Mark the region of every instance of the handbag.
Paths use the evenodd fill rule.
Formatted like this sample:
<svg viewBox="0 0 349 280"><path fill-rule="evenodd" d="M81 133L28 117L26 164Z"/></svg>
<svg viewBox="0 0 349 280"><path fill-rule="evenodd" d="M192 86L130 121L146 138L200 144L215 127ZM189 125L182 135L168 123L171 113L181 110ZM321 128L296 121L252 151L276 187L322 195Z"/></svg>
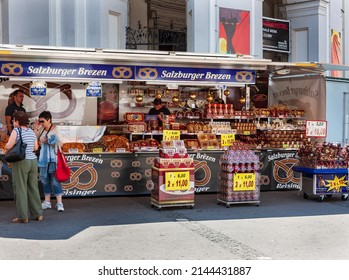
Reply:
<svg viewBox="0 0 349 280"><path fill-rule="evenodd" d="M40 155L41 148L41 144L40 142L38 148L35 152L35 153L38 159L39 159ZM52 123L49 129L46 133L46 138L48 137L48 133L50 132L52 125ZM40 134L38 138L39 141L42 135L45 130L43 129Z"/></svg>
<svg viewBox="0 0 349 280"><path fill-rule="evenodd" d="M62 151L60 146L58 146L57 153L57 163L55 175L56 179L60 182L63 182L69 179L70 177L70 169L67 165L65 157L63 151Z"/></svg>
<svg viewBox="0 0 349 280"><path fill-rule="evenodd" d="M22 141L21 128L18 129L19 133L19 138L15 145L14 145L12 149L7 152L4 157L6 161L11 163L13 162L17 162L25 159L26 154L25 153L25 149L26 151L27 144Z"/></svg>

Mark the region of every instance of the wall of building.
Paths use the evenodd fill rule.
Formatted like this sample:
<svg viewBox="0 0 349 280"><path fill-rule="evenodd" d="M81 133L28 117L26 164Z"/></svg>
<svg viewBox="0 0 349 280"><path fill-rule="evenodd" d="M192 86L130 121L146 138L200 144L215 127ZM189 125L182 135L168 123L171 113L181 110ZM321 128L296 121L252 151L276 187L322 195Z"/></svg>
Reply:
<svg viewBox="0 0 349 280"><path fill-rule="evenodd" d="M327 142L337 142L343 144L344 140L345 123L345 119L349 117L349 114L346 118L346 114L344 110L344 93L349 93L349 81L337 80L339 81L328 79L326 83L326 117L328 130L327 131Z"/></svg>
<svg viewBox="0 0 349 280"><path fill-rule="evenodd" d="M125 28L128 23L128 0L105 0L101 1L89 0L84 1L74 0L5 0L1 1L2 33L1 43L6 44L41 45L45 45L71 47L115 48L125 48Z"/></svg>
<svg viewBox="0 0 349 280"><path fill-rule="evenodd" d="M4 32L3 43L15 44L44 45L48 45L49 43L48 39L49 29L49 1L41 0L33 0L29 1L21 0L5 0L3 4L3 8L2 12L8 21L2 25Z"/></svg>

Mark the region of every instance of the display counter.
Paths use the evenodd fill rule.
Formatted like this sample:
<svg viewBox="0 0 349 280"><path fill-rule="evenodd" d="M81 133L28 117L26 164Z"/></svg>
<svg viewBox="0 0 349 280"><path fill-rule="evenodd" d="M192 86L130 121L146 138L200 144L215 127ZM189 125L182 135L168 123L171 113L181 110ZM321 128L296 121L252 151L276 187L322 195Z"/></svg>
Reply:
<svg viewBox="0 0 349 280"><path fill-rule="evenodd" d="M300 190L300 173L294 172L292 168L298 164L297 154L297 150L285 149L269 149L267 150L260 150L256 153L259 155L260 167L259 171L261 175L260 181L261 187L261 191L267 191L290 190Z"/></svg>
<svg viewBox="0 0 349 280"><path fill-rule="evenodd" d="M68 182L62 183L65 198L66 197L137 195L150 194L152 186L151 173L154 158L158 156L158 152L139 152L135 153L66 153L67 163L71 170L71 178ZM298 160L295 158L297 151L293 150L263 150L255 152L260 158L261 191L300 189L300 174L293 172L292 167L297 165ZM195 193L204 193L217 192L219 171L219 159L224 150L202 150L200 151L188 151L188 155L194 159L195 189ZM0 155L0 159L3 165L2 170L2 176L0 176L0 199L4 199L13 198L11 174L11 170L3 159L3 155Z"/></svg>
<svg viewBox="0 0 349 280"><path fill-rule="evenodd" d="M334 195L340 195L342 200L347 200L349 195L348 176L348 169L344 168L335 168L317 169L298 166L294 166L293 171L301 173L301 190L303 193L303 197L306 199L313 195L317 197L319 201L323 201L325 197L330 197Z"/></svg>

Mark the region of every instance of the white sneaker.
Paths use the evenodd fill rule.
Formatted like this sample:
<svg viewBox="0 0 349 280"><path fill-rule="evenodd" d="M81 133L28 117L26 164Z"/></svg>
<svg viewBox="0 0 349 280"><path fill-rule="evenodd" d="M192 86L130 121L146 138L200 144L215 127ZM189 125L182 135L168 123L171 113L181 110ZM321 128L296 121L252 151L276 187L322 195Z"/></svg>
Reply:
<svg viewBox="0 0 349 280"><path fill-rule="evenodd" d="M60 212L64 212L64 207L62 203L57 203L56 206L57 211Z"/></svg>
<svg viewBox="0 0 349 280"><path fill-rule="evenodd" d="M48 209L52 208L51 203L46 201L45 201L43 202L42 203L42 209Z"/></svg>

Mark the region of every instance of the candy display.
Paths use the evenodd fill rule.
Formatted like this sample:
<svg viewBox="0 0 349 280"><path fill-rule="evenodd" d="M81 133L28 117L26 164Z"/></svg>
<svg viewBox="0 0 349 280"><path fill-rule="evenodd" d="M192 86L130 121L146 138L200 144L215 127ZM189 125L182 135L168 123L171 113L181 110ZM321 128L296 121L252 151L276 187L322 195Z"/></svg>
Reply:
<svg viewBox="0 0 349 280"><path fill-rule="evenodd" d="M170 141L162 141L159 151L159 157L154 158L154 164L152 170L152 181L153 187L151 191L151 205L161 209L162 207L185 206L190 206L192 209L194 205L195 182L194 169L194 163L193 158L189 157L183 140L172 140Z"/></svg>
<svg viewBox="0 0 349 280"><path fill-rule="evenodd" d="M299 166L318 169L329 169L344 168L348 168L349 152L349 146L341 146L341 144L325 143L310 143L310 142L300 148L298 152L299 162Z"/></svg>

